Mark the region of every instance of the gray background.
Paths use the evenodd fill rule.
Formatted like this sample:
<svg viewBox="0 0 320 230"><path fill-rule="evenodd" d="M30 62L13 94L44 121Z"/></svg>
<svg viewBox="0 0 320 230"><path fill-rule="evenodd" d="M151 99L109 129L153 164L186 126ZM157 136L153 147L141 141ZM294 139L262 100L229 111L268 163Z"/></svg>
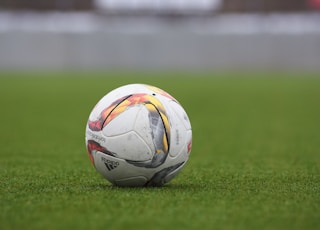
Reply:
<svg viewBox="0 0 320 230"><path fill-rule="evenodd" d="M0 12L0 69L28 69L32 68L43 69L210 69L219 70L242 69L251 69L320 70L320 14L267 14L263 15L247 14L230 14L208 17L180 18L168 20L164 18L147 16L109 17L93 13L34 13L30 12L18 13Z"/></svg>

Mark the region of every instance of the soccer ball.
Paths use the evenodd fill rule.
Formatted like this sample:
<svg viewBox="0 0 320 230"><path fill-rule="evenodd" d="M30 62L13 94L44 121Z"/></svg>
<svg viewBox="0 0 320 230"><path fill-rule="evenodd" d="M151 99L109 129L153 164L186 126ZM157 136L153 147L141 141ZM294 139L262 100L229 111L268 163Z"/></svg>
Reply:
<svg viewBox="0 0 320 230"><path fill-rule="evenodd" d="M192 146L192 131L189 119L183 108L178 101L166 92L156 87L142 84L130 84L115 89L107 94L99 101L90 114L86 127L86 144L89 157L92 163L100 174L113 184L119 186L161 186L174 178L187 162Z"/></svg>

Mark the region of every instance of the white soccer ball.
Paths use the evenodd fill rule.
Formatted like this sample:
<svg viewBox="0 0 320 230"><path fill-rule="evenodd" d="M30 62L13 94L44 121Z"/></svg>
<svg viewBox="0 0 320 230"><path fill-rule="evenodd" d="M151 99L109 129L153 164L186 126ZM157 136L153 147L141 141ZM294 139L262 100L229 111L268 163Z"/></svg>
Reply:
<svg viewBox="0 0 320 230"><path fill-rule="evenodd" d="M187 162L192 146L192 131L189 119L185 111L178 101L166 92L156 87L142 84L130 84L118 88L110 92L99 101L92 111L89 117L86 128L86 144L90 160L100 174L113 184L119 186L160 186L168 182L175 177Z"/></svg>

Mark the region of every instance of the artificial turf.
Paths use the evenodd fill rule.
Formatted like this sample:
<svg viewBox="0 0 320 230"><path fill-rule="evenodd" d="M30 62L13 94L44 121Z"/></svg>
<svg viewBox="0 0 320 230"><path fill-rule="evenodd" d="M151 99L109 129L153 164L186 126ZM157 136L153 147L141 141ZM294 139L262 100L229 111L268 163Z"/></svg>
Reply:
<svg viewBox="0 0 320 230"><path fill-rule="evenodd" d="M78 73L74 72L56 73L11 73L1 72L0 77L0 147L0 229L188 229L320 229L320 79L317 74L295 74L273 73L242 74L194 73ZM193 129L193 148L187 165L173 181L161 188L122 188L114 187L99 175L89 161L84 143L85 127L88 116L95 103L105 94L112 89L128 83L148 83L164 89L178 99L188 113Z"/></svg>

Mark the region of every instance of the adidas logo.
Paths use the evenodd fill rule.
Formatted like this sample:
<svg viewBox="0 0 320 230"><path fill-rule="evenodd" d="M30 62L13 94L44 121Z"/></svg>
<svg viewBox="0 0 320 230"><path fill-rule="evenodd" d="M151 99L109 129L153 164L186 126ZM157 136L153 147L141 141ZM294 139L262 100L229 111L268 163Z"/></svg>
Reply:
<svg viewBox="0 0 320 230"><path fill-rule="evenodd" d="M118 167L119 163L119 162L109 160L105 160L104 163L108 170L110 171Z"/></svg>

